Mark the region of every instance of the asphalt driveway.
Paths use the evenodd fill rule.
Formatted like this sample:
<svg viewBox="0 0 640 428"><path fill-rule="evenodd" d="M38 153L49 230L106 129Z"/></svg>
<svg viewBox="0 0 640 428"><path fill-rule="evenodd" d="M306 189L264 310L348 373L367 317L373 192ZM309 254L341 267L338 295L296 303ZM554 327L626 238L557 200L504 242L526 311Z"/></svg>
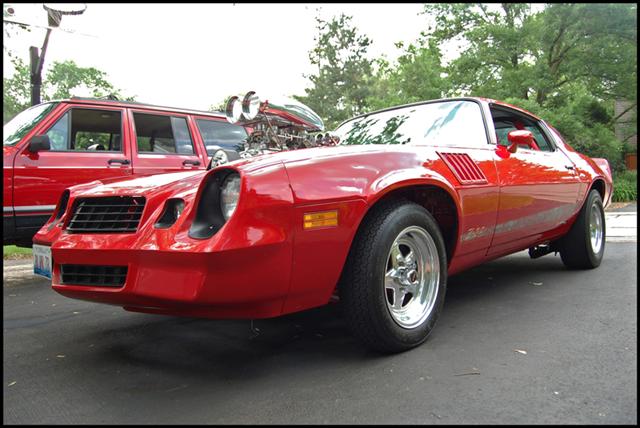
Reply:
<svg viewBox="0 0 640 428"><path fill-rule="evenodd" d="M637 252L635 243L608 243L603 264L593 271L567 271L554 255L531 261L525 252L503 258L451 278L442 317L430 339L421 347L399 355L383 356L365 350L350 337L335 305L280 318L256 321L257 332L251 332L249 321L214 321L129 313L118 308L67 299L50 290L46 280L25 275L4 281L4 423L115 423L167 424L172 423L240 424L305 423L546 423L637 423Z"/></svg>

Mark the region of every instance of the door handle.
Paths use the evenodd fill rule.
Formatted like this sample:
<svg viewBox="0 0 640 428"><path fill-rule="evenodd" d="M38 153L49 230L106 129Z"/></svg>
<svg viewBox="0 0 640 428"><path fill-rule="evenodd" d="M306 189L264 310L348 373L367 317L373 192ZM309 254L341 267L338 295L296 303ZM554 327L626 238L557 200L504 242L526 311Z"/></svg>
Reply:
<svg viewBox="0 0 640 428"><path fill-rule="evenodd" d="M565 168L569 170L573 170L575 169L573 165L565 165Z"/></svg>
<svg viewBox="0 0 640 428"><path fill-rule="evenodd" d="M183 166L189 165L198 166L200 165L200 161L194 160L184 160L182 164L183 164Z"/></svg>
<svg viewBox="0 0 640 428"><path fill-rule="evenodd" d="M119 163L123 165L128 165L130 164L130 160L126 159L109 159L108 162L109 166L110 165L114 163Z"/></svg>

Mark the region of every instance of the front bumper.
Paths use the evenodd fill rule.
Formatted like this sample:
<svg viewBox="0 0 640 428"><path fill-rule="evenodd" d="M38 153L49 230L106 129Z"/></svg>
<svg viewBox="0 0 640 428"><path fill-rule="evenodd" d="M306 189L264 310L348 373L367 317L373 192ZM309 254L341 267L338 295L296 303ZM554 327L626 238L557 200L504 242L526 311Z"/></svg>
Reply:
<svg viewBox="0 0 640 428"><path fill-rule="evenodd" d="M52 288L62 295L73 298L122 306L127 310L186 316L214 318L266 318L280 315L289 288L291 265L291 246L286 240L281 243L215 252L188 252L133 249L94 249L88 252L80 248L52 248L53 263ZM127 266L128 270L123 287L114 287L62 284L60 266L65 264Z"/></svg>

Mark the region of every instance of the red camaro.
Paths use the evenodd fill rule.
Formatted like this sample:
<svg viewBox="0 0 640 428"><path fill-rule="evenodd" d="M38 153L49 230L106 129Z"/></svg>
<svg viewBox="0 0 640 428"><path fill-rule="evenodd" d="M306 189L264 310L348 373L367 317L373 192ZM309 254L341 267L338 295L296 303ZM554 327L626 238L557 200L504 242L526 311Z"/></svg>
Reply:
<svg viewBox="0 0 640 428"><path fill-rule="evenodd" d="M305 107L294 103L262 102L251 92L242 100L232 99L226 112L231 121L253 128L240 159L227 163L213 161L210 170L147 176L128 180L98 181L72 187L64 193L52 217L34 238L39 270L51 273L53 289L65 296L121 306L130 311L210 318L267 318L316 307L338 299L356 337L372 348L389 352L402 351L423 343L433 328L443 306L448 276L492 259L527 249L533 258L558 251L566 267L584 269L598 267L605 249L605 207L611 199L612 179L607 160L590 158L574 151L552 126L529 112L491 99L468 98L442 99L386 109L347 120L332 134L312 134L322 130L322 121Z"/></svg>

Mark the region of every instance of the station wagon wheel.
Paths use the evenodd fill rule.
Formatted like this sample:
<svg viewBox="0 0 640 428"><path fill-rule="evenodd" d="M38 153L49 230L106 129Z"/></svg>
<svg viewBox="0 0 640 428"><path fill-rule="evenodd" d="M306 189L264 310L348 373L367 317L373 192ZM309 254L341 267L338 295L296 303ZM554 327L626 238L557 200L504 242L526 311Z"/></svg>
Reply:
<svg viewBox="0 0 640 428"><path fill-rule="evenodd" d="M568 267L574 269L590 269L599 266L604 255L606 232L606 228L604 210L600 193L596 190L592 188L577 218L568 233L558 241L558 246L563 263Z"/></svg>
<svg viewBox="0 0 640 428"><path fill-rule="evenodd" d="M432 331L443 305L447 278L445 245L438 224L428 211L419 205L408 201L394 201L372 208L358 230L345 265L339 286L340 299L347 322L355 337L370 348L385 352L398 352L410 349L424 342Z"/></svg>

